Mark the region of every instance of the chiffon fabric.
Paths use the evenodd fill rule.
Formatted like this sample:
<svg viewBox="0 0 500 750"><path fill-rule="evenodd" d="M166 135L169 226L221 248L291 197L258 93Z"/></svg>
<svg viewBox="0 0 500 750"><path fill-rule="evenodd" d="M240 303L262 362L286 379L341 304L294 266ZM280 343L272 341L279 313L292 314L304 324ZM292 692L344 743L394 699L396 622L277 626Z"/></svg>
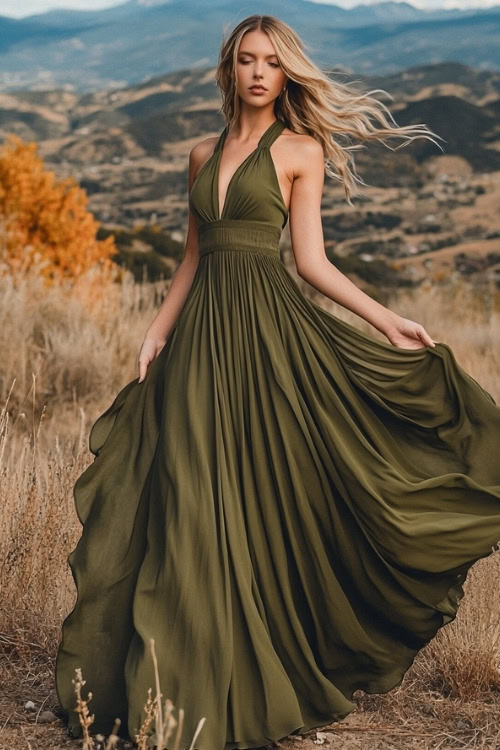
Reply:
<svg viewBox="0 0 500 750"><path fill-rule="evenodd" d="M194 183L189 200L199 232L199 264L185 304L165 344L142 383L129 381L91 428L89 446L95 458L74 485L75 508L83 528L77 545L68 558L77 590L76 604L64 621L55 672L57 690L71 736L81 736L72 680L81 666L96 731L110 733L116 716L133 739L145 715L147 690L156 686L148 639L154 638L162 694L185 712L181 747L188 747L201 717L206 719L195 745L198 750L229 750L256 747L345 718L354 709L353 692L384 693L399 685L419 650L456 616L467 572L476 560L490 555L500 538L500 410L491 395L459 365L447 343L410 350L383 342L331 314L304 295L280 258L280 236L288 218L270 149L286 124L277 118L232 176L221 212L218 203L218 174L227 127Z"/></svg>

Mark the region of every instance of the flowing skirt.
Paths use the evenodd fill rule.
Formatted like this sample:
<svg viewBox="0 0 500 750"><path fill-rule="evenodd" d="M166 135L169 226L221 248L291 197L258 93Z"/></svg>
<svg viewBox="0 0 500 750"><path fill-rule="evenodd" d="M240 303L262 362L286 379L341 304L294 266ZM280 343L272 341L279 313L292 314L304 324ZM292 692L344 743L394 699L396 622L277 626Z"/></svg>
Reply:
<svg viewBox="0 0 500 750"><path fill-rule="evenodd" d="M109 733L117 716L133 738L143 720L148 688L156 689L149 640L154 637L162 694L185 712L183 744L187 747L202 716L206 719L195 746L200 750L252 748L344 718L354 709L353 692L384 693L399 685L419 650L457 613L468 568L491 553L500 538L500 411L491 395L458 365L448 344L411 350L384 343L336 317L306 297L279 258L255 252L224 251L203 255L181 314L143 382L129 381L92 427L89 443L95 459L74 485L75 507L84 531L68 559L77 589L76 605L64 621L56 665L56 688L72 735L81 736L72 681L75 668L81 666L95 719L92 730Z"/></svg>

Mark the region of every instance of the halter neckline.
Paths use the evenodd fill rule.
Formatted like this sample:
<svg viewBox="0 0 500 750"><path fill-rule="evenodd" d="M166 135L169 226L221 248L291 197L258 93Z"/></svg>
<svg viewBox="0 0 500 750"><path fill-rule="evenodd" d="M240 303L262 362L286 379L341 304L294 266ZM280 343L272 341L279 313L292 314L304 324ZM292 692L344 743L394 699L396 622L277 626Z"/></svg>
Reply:
<svg viewBox="0 0 500 750"><path fill-rule="evenodd" d="M274 135L274 128L277 128L278 124L284 129L286 126L284 122L278 118L266 129L262 135L259 140L256 148L260 148L264 145L264 141L268 141L270 137ZM226 125L220 135L217 145L216 149L222 152L222 149L229 131L229 124Z"/></svg>
<svg viewBox="0 0 500 750"><path fill-rule="evenodd" d="M219 174L223 148L228 131L229 126L226 125L219 138L216 149L217 155L215 166L214 183L216 214L218 221L222 220L230 190L234 181L238 174L249 161L262 148L270 147L275 139L286 126L282 120L276 119L265 131L260 138L257 145L240 164L234 172L229 181L221 210L219 206Z"/></svg>

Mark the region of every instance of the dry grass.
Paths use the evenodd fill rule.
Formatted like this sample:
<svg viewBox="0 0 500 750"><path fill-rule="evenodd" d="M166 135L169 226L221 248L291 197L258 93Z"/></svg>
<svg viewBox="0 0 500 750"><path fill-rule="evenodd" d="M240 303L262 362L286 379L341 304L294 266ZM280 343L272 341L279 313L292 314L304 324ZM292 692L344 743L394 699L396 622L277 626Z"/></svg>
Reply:
<svg viewBox="0 0 500 750"><path fill-rule="evenodd" d="M93 279L80 279L77 289L47 288L39 276L33 275L16 278L0 278L0 350L2 354L0 373L0 401L4 404L15 380L15 386L10 399L10 410L21 420L24 409L20 408L25 401L32 403L33 372L36 376L35 414L39 416L42 406L46 405L48 415L60 434L74 434L74 418L82 409L94 412L127 380L135 377L135 357L144 332L166 292L163 284L135 284L130 274L125 274L121 284L107 285L105 293L97 293Z"/></svg>
<svg viewBox="0 0 500 750"><path fill-rule="evenodd" d="M82 746L66 737L60 721L41 725L42 711L58 707L52 677L62 618L73 606L75 593L66 558L80 535L80 526L73 508L72 484L91 459L87 446L89 426L123 384L136 376L136 356L144 331L161 301L161 285L137 285L127 277L105 295L72 295L60 289L45 289L35 277L27 277L15 285L9 278L0 280L1 354L0 394L4 406L0 418L0 492L3 512L0 517L0 685L0 748L43 750ZM355 695L359 707L347 720L301 739L291 738L281 744L283 748L341 747L350 750L357 748L476 748L496 750L500 747L500 550L474 565L465 584L465 597L456 620L439 631L435 639L421 651L401 685L386 695ZM415 296L400 293L389 306L403 315L422 322L433 338L451 345L460 364L500 401L500 300L490 287L480 290L456 283L440 288L421 288ZM322 298L334 313L365 329L370 328L362 320ZM28 699L34 701L37 710L30 714L23 706Z"/></svg>

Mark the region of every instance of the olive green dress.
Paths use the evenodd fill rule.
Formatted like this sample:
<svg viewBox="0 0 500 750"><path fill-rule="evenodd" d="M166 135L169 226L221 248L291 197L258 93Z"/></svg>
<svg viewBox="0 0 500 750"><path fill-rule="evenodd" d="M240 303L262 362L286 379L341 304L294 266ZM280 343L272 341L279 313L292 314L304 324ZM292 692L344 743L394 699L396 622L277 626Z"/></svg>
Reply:
<svg viewBox="0 0 500 750"><path fill-rule="evenodd" d="M490 394L459 366L449 345L404 350L361 331L305 297L279 257L280 236L288 218L269 148L286 125L276 119L232 177L222 211L218 204L218 172L227 126L192 187L190 203L199 231L199 264L185 303L165 345L141 384L137 378L125 385L91 429L89 444L95 459L74 484L76 510L84 531L68 559L78 592L76 604L63 623L55 673L59 700L68 717L68 733L80 737L72 680L75 668L82 667L97 732L109 733L117 716L132 738L143 720L148 687L156 691L149 639L154 637L163 696L185 711L182 747L188 747L201 717L207 718L194 747L203 750L251 748L345 718L355 707L352 692L385 693L399 684L418 651L447 623L455 618L467 572L474 562L489 555L500 538L500 409Z"/></svg>

